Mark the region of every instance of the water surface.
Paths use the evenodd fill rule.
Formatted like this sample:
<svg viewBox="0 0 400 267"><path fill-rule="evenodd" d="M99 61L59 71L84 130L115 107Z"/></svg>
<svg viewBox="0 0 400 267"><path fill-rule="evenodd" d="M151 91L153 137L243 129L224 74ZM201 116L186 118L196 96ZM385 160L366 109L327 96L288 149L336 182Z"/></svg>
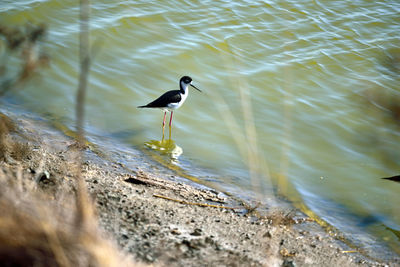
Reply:
<svg viewBox="0 0 400 267"><path fill-rule="evenodd" d="M167 90L178 89L178 79L185 74L191 76L203 93L192 90L185 104L174 115L173 139L183 152L174 163L185 172L229 187L233 185L255 195L261 186L268 196L275 177L286 177L299 193L305 204L318 215L347 234L358 245L371 248L383 240L399 253L400 241L400 184L379 178L400 174L400 139L398 126L386 116L387 110L379 104L371 105L364 92L371 91L399 98L399 74L389 75L384 63L391 53L400 49L400 3L396 1L199 1L115 1L93 1L91 15L91 38L93 47L97 52L92 65L86 111L87 125L99 133L121 139L128 144L146 151L145 142L161 139L162 112L155 110L142 110L135 107L148 103ZM52 58L50 67L42 71L21 91L7 95L8 99L21 103L37 112L50 114L60 122L73 128L74 100L78 77L78 23L79 7L77 1L35 0L19 0L0 3L0 24L21 25L28 22L47 24L49 31L42 47ZM18 60L10 60L10 69L17 69ZM375 250L378 254L386 251L384 247Z"/></svg>

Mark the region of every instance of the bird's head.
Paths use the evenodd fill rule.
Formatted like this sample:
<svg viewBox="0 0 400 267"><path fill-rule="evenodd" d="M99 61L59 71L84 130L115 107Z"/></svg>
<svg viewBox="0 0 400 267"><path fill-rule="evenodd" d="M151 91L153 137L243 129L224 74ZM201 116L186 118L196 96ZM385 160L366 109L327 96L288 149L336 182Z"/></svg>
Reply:
<svg viewBox="0 0 400 267"><path fill-rule="evenodd" d="M180 84L181 84L183 88L185 88L190 85L191 86L201 92L201 90L197 88L197 87L192 84L192 78L188 76L183 76L180 80Z"/></svg>

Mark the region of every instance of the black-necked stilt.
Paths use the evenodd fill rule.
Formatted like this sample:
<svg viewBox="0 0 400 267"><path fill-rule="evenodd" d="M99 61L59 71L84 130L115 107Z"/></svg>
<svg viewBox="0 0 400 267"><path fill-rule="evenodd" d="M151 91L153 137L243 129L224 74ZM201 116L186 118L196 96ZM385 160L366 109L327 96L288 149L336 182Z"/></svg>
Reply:
<svg viewBox="0 0 400 267"><path fill-rule="evenodd" d="M138 108L158 108L164 110L163 127L163 134L162 139L164 139L165 120L167 111L171 112L169 124L170 134L171 132L171 128L173 112L174 110L179 108L185 101L188 95L188 89L189 85L201 92L201 90L196 87L192 84L192 79L188 76L183 76L180 80L179 85L180 83L180 90L175 90L169 91L165 93L155 100L146 105L138 106Z"/></svg>

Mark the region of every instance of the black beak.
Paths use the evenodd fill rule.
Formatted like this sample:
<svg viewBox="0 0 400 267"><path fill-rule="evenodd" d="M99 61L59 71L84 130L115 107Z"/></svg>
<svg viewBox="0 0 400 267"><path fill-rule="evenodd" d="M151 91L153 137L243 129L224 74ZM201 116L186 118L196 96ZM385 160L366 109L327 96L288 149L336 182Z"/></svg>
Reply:
<svg viewBox="0 0 400 267"><path fill-rule="evenodd" d="M195 86L191 84L189 85L191 86L201 92L203 92Z"/></svg>

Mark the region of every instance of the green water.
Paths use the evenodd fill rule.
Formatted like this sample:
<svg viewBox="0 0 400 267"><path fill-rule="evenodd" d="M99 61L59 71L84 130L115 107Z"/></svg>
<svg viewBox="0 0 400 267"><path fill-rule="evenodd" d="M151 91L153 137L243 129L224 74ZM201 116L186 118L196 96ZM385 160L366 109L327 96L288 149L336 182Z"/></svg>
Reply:
<svg viewBox="0 0 400 267"><path fill-rule="evenodd" d="M395 1L119 1L91 1L91 42L97 53L91 69L86 111L87 126L94 131L119 138L139 149L146 149L145 142L161 139L162 112L155 110L140 110L135 106L146 104L168 90L178 89L178 79L187 74L204 93L192 90L186 102L174 115L173 139L183 152L175 164L191 173L191 166L208 169L219 175L202 178L259 192L260 178L265 185L265 194L276 176L285 177L293 184L307 206L318 215L350 236L359 245L370 248L383 240L398 252L400 245L400 184L379 178L400 174L400 144L399 127L388 117L386 108L365 96L367 91L393 98L399 97L399 75L389 75L384 60L400 48L400 3ZM28 22L47 24L49 32L41 48L52 57L50 65L33 78L22 91L8 94L8 99L23 104L37 112L50 114L66 125L73 126L74 100L78 77L78 25L79 6L77 1L33 0L3 1L0 5L0 23L4 25L22 25ZM10 60L10 68L17 68L17 61Z"/></svg>

